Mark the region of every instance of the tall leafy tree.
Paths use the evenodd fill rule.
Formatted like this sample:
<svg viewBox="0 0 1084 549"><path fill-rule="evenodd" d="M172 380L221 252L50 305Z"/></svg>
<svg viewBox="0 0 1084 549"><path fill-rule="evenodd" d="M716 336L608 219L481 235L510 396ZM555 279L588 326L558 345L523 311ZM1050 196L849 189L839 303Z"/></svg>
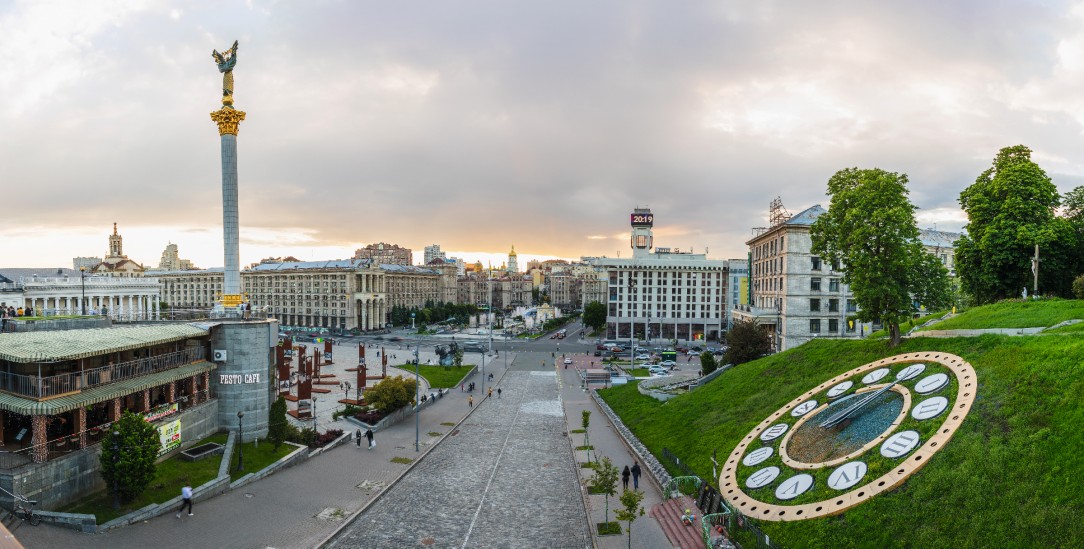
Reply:
<svg viewBox="0 0 1084 549"><path fill-rule="evenodd" d="M112 432L103 442L100 455L101 467L101 474L110 490L116 487L121 500L127 502L138 496L155 477L156 468L155 464L161 445L158 429L141 415L125 411L122 417L112 424Z"/></svg>
<svg viewBox="0 0 1084 549"><path fill-rule="evenodd" d="M597 301L593 301L584 307L583 316L583 321L585 325L592 328L596 333L600 331L605 327L606 323L607 310L605 305Z"/></svg>
<svg viewBox="0 0 1084 549"><path fill-rule="evenodd" d="M955 253L957 269L964 290L980 304L1020 295L1023 288L1032 288L1031 261L1036 243L1040 246L1040 254L1056 258L1064 249L1049 255L1042 252L1049 244L1053 248L1065 248L1065 224L1055 223L1055 211L1060 202L1056 186L1040 167L1031 160L1031 150L1021 145L1001 149L993 161L992 166L979 175L974 184L962 191L959 200L962 208L968 215L967 233L958 240ZM1064 275L1065 265L1059 265L1057 260L1040 266L1040 289L1045 289L1050 281Z"/></svg>
<svg viewBox="0 0 1084 549"><path fill-rule="evenodd" d="M280 396L276 400L270 407L268 421L269 425L268 430L268 438L272 443L276 451L286 439L288 433L287 406L284 398Z"/></svg>
<svg viewBox="0 0 1084 549"><path fill-rule="evenodd" d="M916 298L931 301L925 305L935 308L941 307L940 298L952 295L946 271L936 262L931 260L918 239L919 233L914 216L915 207L908 198L906 175L875 169L847 168L838 172L829 180L827 194L831 197L829 210L820 216L811 226L812 251L830 261L843 263L845 272L843 282L849 285L858 306L857 319L861 321L881 321L888 329L891 347L900 343L900 323L914 314Z"/></svg>
<svg viewBox="0 0 1084 549"><path fill-rule="evenodd" d="M724 363L736 365L754 360L770 352L772 344L770 335L765 327L757 324L751 320L735 321L727 333L726 338L728 348L724 357Z"/></svg>

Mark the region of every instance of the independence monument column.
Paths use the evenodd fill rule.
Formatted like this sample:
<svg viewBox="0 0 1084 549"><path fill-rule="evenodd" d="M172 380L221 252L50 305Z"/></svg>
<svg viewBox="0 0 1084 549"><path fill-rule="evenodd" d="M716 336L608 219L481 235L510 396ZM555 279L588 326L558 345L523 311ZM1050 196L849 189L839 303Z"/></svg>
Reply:
<svg viewBox="0 0 1084 549"><path fill-rule="evenodd" d="M224 283L221 305L228 311L237 307L242 301L240 278L239 253L239 234L236 139L240 122L245 119L246 112L233 109L233 77L232 72L237 59L238 42L236 40L231 48L221 53L213 51L212 55L217 64L219 70L223 75L222 108L209 114L213 121L218 125L221 141L223 213L224 251Z"/></svg>

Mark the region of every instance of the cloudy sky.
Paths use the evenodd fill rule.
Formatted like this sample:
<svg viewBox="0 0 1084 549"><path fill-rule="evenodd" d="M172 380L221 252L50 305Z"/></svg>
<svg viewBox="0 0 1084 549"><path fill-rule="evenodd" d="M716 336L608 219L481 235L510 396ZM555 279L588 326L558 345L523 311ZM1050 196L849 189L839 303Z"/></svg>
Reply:
<svg viewBox="0 0 1084 549"><path fill-rule="evenodd" d="M956 199L1004 146L1026 144L1063 193L1081 184L1084 112L1084 5L1046 1L778 2L766 0L706 2L591 1L287 2L164 2L0 1L0 267L71 266L72 256L105 255L113 221L119 224L128 257L154 266L170 240L201 267L222 265L219 136L207 113L219 107L221 78L209 53L240 40L234 100L248 115L238 138L242 264L289 253L305 260L347 257L360 245L384 241L420 250L431 243L469 260L505 254L513 244L521 258L628 254L628 213L640 205L656 213L656 245L710 252L712 258L743 257L752 227L766 225L769 202L778 195L791 213L822 202L828 177L845 166L876 167L907 173L922 226L957 230L965 223Z"/></svg>

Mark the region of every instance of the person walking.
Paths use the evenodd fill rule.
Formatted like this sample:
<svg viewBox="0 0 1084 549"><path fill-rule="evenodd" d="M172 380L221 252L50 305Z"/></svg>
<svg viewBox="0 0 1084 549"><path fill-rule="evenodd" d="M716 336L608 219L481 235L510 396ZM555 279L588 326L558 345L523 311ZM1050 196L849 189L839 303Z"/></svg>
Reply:
<svg viewBox="0 0 1084 549"><path fill-rule="evenodd" d="M468 402L469 408L472 408L473 406L473 399L472 395L468 395Z"/></svg>
<svg viewBox="0 0 1084 549"><path fill-rule="evenodd" d="M368 449L370 450L375 447L374 434L371 428L370 428L365 431L365 436L368 442Z"/></svg>
<svg viewBox="0 0 1084 549"><path fill-rule="evenodd" d="M187 506L188 512L188 516L193 516L192 501L193 492L190 485L186 484L181 490L182 500L181 506L176 515L179 520L181 514Z"/></svg>
<svg viewBox="0 0 1084 549"><path fill-rule="evenodd" d="M493 391L493 387L491 385L488 389L487 396L490 398L492 398Z"/></svg>
<svg viewBox="0 0 1084 549"><path fill-rule="evenodd" d="M497 390L498 398L499 400L501 397L502 390L499 386Z"/></svg>
<svg viewBox="0 0 1084 549"><path fill-rule="evenodd" d="M640 467L637 462L634 461L634 465L631 469L631 473L633 481L634 490L638 490L638 481L642 472Z"/></svg>
<svg viewBox="0 0 1084 549"><path fill-rule="evenodd" d="M355 437L356 441L356 445L360 450L361 440L363 436L362 432L360 428L356 430Z"/></svg>
<svg viewBox="0 0 1084 549"><path fill-rule="evenodd" d="M629 481L631 473L629 466L626 465L622 472L622 479L624 491L628 490Z"/></svg>

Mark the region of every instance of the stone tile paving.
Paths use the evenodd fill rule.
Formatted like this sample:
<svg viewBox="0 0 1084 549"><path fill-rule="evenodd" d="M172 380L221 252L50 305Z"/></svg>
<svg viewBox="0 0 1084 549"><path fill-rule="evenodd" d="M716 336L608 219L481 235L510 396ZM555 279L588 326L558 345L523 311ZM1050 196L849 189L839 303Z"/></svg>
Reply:
<svg viewBox="0 0 1084 549"><path fill-rule="evenodd" d="M591 547L584 509L565 432L566 428L553 367L538 372L514 368L501 379L502 399L488 399L475 405L478 409L460 426L458 435L446 439L385 495L329 541L326 547L505 547L536 546L567 548ZM536 364L536 358L524 360L521 364Z"/></svg>

